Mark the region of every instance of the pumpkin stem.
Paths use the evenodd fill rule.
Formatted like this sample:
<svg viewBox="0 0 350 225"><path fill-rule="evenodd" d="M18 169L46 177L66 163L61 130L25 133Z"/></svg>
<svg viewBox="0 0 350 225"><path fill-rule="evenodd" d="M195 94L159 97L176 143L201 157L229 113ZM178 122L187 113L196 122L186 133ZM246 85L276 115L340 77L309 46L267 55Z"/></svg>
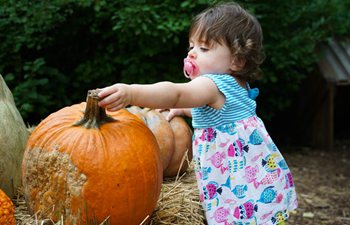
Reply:
<svg viewBox="0 0 350 225"><path fill-rule="evenodd" d="M86 104L86 108L84 113L84 117L79 121L74 124L76 126L83 126L86 128L98 128L105 123L110 122L116 121L116 120L106 114L105 109L98 106L99 99L97 90L89 90L87 96Z"/></svg>

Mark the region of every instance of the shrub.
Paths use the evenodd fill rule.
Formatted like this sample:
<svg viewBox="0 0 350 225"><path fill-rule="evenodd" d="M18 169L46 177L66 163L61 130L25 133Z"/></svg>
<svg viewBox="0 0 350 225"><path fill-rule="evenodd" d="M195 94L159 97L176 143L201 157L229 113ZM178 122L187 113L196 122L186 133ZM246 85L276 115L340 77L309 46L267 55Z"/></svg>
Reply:
<svg viewBox="0 0 350 225"><path fill-rule="evenodd" d="M50 113L64 106L80 102L88 90L109 85L116 82L136 83L146 83L167 80L179 82L185 81L182 75L182 59L186 56L187 34L191 18L214 1L204 0L193 1L189 0L174 1L138 0L128 1L56 0L48 1L0 0L0 7L0 70L14 95L16 103L24 119L30 123L36 123ZM239 1L259 18L262 24L265 37L265 49L267 58L262 68L265 72L264 80L256 84L262 89L261 102L261 113L270 118L276 113L290 105L303 79L313 68L316 57L314 50L316 44L332 36L349 34L349 2L340 0L314 0L310 2L296 0L292 2L275 0L263 2L254 0L252 1Z"/></svg>

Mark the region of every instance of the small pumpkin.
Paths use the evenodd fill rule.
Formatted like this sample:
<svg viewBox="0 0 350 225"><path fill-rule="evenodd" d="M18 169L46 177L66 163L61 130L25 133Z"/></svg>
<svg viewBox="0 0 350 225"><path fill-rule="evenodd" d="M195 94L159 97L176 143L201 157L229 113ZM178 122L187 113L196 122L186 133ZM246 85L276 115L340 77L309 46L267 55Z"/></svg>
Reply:
<svg viewBox="0 0 350 225"><path fill-rule="evenodd" d="M0 187L9 197L15 197L17 188L21 186L21 164L24 150L29 133L19 112L15 104L12 94L1 75L0 76L0 145Z"/></svg>
<svg viewBox="0 0 350 225"><path fill-rule="evenodd" d="M0 225L15 225L14 206L10 198L0 189Z"/></svg>
<svg viewBox="0 0 350 225"><path fill-rule="evenodd" d="M165 178L171 178L177 176L177 174L183 174L187 170L188 166L188 162L184 161L184 157L188 159L188 161L192 161L192 136L193 134L191 129L186 122L182 117L174 117L169 123L166 118L168 111L164 111L161 113L153 109L145 108L141 108L136 106L132 106L127 108L130 112L142 119L155 135L157 140L160 147L161 156L163 163L163 174Z"/></svg>
<svg viewBox="0 0 350 225"><path fill-rule="evenodd" d="M109 224L139 225L145 218L151 214L156 206L161 189L162 179L162 169L157 141L152 133L141 120L126 110L120 110L111 116L106 115L106 111L98 106L97 91L89 91L86 102L66 107L50 115L35 128L30 137L24 155L22 170L24 194L32 214L40 211L43 218L50 218L55 222L63 216L65 224L86 224L86 218L93 218L98 225L109 216Z"/></svg>
<svg viewBox="0 0 350 225"><path fill-rule="evenodd" d="M126 109L141 119L153 133L155 136L160 149L160 154L163 167L163 172L167 168L174 153L175 147L175 140L173 131L169 123L160 112L146 108L143 109L136 106L132 106Z"/></svg>
<svg viewBox="0 0 350 225"><path fill-rule="evenodd" d="M175 147L174 153L171 159L167 168L163 172L165 177L173 177L183 174L188 168L188 162L192 161L193 156L192 149L192 139L193 133L191 129L186 122L182 117L176 116L170 121L170 125L174 133ZM162 114L165 118L170 111L163 111Z"/></svg>

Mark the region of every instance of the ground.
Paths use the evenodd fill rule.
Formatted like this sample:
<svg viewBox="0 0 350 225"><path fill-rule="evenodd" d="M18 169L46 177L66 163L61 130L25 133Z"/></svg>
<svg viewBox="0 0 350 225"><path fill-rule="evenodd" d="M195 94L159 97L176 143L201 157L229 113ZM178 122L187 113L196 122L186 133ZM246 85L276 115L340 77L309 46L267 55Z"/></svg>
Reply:
<svg viewBox="0 0 350 225"><path fill-rule="evenodd" d="M282 153L287 161L293 174L298 195L299 208L292 214L288 224L291 225L350 225L350 142L342 142L337 144L333 150L324 150L301 147L285 148Z"/></svg>

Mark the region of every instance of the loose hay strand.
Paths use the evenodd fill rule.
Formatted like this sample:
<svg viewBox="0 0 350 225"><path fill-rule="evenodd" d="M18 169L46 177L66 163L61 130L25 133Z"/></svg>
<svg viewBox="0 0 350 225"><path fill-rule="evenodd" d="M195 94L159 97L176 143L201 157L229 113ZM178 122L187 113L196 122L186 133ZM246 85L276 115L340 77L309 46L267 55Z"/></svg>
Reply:
<svg viewBox="0 0 350 225"><path fill-rule="evenodd" d="M189 159L188 156L188 150L190 149L187 149L184 154L181 161L178 172L177 171L177 175L175 181L177 181L179 177L180 172L184 162L187 161L188 165L190 165Z"/></svg>

